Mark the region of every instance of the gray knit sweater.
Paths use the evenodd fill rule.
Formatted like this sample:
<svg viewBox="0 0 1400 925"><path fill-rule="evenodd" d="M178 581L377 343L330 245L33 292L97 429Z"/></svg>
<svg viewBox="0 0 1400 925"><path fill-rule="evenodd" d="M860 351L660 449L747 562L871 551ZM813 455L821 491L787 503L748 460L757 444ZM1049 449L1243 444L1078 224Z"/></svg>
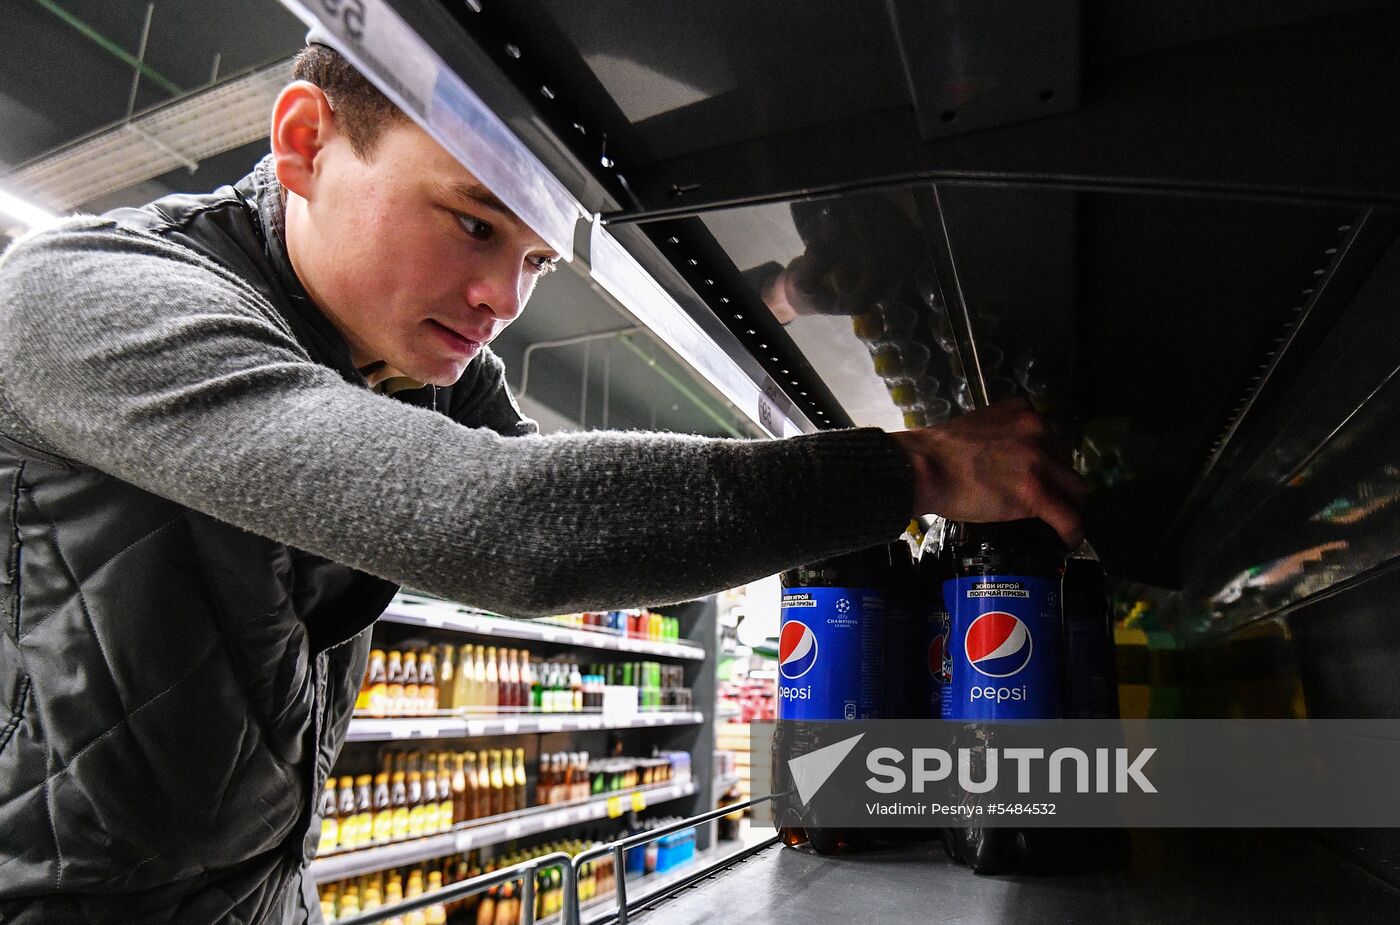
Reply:
<svg viewBox="0 0 1400 925"><path fill-rule="evenodd" d="M0 260L0 435L87 465L247 530L411 587L495 610L524 616L689 599L837 552L894 539L912 508L912 477L897 445L887 434L864 428L768 442L618 432L506 438L359 388L310 358L276 310L243 280L184 247L98 219L78 218L17 243Z"/></svg>

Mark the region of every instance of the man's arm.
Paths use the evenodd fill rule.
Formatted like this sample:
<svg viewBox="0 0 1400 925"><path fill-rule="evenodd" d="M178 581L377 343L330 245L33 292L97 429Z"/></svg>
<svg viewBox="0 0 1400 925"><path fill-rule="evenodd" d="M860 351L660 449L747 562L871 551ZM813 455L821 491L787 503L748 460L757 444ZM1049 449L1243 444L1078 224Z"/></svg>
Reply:
<svg viewBox="0 0 1400 925"><path fill-rule="evenodd" d="M453 391L461 393L455 396L453 405L448 410L450 416L459 423L472 427L486 427L504 436L524 436L538 433L538 426L533 420L525 416L507 385L503 363L489 347L484 347L463 378L470 376L469 384L460 383Z"/></svg>
<svg viewBox="0 0 1400 925"><path fill-rule="evenodd" d="M523 616L689 598L780 570L794 564L894 538L913 510L911 469L894 438L869 429L775 441L731 441L679 436L613 434L507 438L356 388L308 358L272 308L240 280L173 244L92 220L22 241L0 264L0 395L12 435L248 530L432 593Z"/></svg>

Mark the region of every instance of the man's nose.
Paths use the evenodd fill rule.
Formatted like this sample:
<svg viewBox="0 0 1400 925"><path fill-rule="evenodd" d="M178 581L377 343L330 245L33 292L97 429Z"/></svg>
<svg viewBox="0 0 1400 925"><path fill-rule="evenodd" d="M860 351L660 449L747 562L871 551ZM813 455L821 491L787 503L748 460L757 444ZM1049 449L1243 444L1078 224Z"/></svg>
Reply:
<svg viewBox="0 0 1400 925"><path fill-rule="evenodd" d="M467 283L465 295L469 303L480 310L487 311L499 320L507 322L514 320L519 314L524 305L521 290L523 278L523 269L517 266L495 264L487 272L475 274Z"/></svg>

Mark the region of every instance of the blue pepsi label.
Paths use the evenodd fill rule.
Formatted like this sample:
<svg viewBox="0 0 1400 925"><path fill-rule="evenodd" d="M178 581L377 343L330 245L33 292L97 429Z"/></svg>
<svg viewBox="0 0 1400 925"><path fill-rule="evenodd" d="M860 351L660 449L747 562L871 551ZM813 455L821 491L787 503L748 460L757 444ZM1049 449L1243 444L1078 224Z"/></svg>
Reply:
<svg viewBox="0 0 1400 925"><path fill-rule="evenodd" d="M1060 610L1058 581L1028 576L988 575L953 579L943 583L943 595L948 614L948 629L944 642L949 655L950 675L940 689L940 714L943 719L992 721L1012 719L1051 718L1059 716L1059 684Z"/></svg>
<svg viewBox="0 0 1400 925"><path fill-rule="evenodd" d="M784 589L781 607L778 690L780 719L813 721L879 718L887 607L884 595L870 589L813 587Z"/></svg>

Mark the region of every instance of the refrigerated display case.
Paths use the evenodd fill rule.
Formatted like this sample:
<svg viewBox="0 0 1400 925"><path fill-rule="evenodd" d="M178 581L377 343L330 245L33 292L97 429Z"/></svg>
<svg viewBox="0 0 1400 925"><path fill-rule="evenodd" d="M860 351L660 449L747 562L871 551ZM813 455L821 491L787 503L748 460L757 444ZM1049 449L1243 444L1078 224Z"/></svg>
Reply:
<svg viewBox="0 0 1400 925"><path fill-rule="evenodd" d="M755 425L773 437L856 424L894 429L939 423L1003 397L1026 395L1073 444L1088 482L1087 537L1114 580L1123 703L1136 716L1375 718L1400 716L1400 633L1389 611L1400 582L1399 462L1390 424L1400 395L1400 222L1400 11L1394 3L1222 4L1177 7L1061 2L681 5L390 1L290 2L526 221ZM1400 916L1400 834L1379 830L1135 833L1124 869L1108 878L978 880L918 852L835 861L768 847L668 902L636 909L638 919L696 921L731 902L820 921L853 909L897 921L931 913L984 921L1013 915L1133 921Z"/></svg>

